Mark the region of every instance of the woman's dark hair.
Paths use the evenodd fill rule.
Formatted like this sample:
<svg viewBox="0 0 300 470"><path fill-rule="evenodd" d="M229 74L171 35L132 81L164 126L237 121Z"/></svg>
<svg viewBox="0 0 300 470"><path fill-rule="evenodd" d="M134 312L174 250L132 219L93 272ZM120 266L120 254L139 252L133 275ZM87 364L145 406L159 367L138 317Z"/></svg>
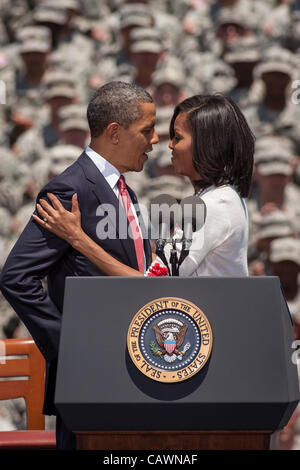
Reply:
<svg viewBox="0 0 300 470"><path fill-rule="evenodd" d="M201 176L201 180L194 182L202 189L212 185L220 186L226 184L235 185L241 197L247 197L250 191L253 169L253 159L255 139L244 116L238 106L230 98L218 93L211 95L197 95L187 98L176 106L170 125L170 138L174 138L174 123L179 113L187 113L187 118L190 124L193 138L193 163L196 170Z"/></svg>

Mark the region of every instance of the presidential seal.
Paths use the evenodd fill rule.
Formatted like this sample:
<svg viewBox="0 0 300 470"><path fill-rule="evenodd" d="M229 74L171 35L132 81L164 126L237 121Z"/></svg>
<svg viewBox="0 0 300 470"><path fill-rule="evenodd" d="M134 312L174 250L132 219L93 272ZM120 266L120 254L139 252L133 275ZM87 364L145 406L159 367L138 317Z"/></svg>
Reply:
<svg viewBox="0 0 300 470"><path fill-rule="evenodd" d="M151 301L139 310L133 318L129 327L127 338L128 351L136 367L149 378L157 381L170 383L183 381L191 377L201 370L210 356L213 340L211 327L204 313L196 305L184 299L173 297L165 297Z"/></svg>

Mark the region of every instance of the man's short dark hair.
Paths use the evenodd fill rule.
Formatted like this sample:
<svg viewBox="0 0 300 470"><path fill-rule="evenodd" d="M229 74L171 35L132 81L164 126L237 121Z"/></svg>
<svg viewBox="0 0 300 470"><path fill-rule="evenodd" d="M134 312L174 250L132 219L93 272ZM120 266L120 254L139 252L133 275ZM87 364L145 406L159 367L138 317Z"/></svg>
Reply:
<svg viewBox="0 0 300 470"><path fill-rule="evenodd" d="M142 117L142 113L140 103L152 103L153 100L150 94L143 88L137 85L119 81L112 81L97 89L90 102L87 109L87 117L92 138L99 137L107 126L112 122L116 122L125 128L127 128L135 121Z"/></svg>
<svg viewBox="0 0 300 470"><path fill-rule="evenodd" d="M196 182L199 187L204 189L212 185L218 186L226 184L235 185L241 197L247 197L251 186L253 170L253 161L255 138L243 114L236 103L229 98L219 93L209 95L196 95L186 99L176 106L170 125L170 138L174 138L174 123L179 113L187 113L187 118L191 126L191 131L193 138L193 166L202 178Z"/></svg>

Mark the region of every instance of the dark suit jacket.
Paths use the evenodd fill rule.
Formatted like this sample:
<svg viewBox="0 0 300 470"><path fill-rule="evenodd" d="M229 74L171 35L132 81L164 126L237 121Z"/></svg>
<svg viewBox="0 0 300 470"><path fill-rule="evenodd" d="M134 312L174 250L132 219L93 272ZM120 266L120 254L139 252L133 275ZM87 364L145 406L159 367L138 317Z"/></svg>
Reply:
<svg viewBox="0 0 300 470"><path fill-rule="evenodd" d="M40 226L31 218L7 259L0 276L0 287L4 295L26 326L46 360L46 385L44 407L44 414L55 414L54 397L57 359L58 353L65 280L66 276L100 276L104 275L95 265L65 242ZM70 211L72 195L77 193L82 219L82 226L85 232L115 258L133 268L138 269L133 240L129 238L125 239L111 239L99 240L96 234L96 227L102 217L96 214L99 204L111 204L115 207L117 219L124 217L127 224L126 217L114 193L100 172L89 157L84 152L74 164L69 167L60 175L51 181L42 189L37 198L47 198L47 192L51 192L57 195L65 207ZM147 268L151 262L151 250L149 241L145 239L144 246ZM48 294L44 291L41 281L46 275L48 283ZM138 203L135 194L128 188L133 203ZM115 223L111 218L110 223ZM118 237L118 225L116 231Z"/></svg>

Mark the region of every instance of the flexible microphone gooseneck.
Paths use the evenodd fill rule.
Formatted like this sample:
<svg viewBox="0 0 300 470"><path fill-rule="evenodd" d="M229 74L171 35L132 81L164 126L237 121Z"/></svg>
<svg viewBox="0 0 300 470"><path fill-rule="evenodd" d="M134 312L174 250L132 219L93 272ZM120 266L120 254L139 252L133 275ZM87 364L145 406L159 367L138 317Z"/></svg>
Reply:
<svg viewBox="0 0 300 470"><path fill-rule="evenodd" d="M160 257L160 258L168 269L169 275L171 275L167 259L164 253L164 249L167 241L170 239L179 216L180 210L180 206L175 198L167 194L163 194L158 196L151 201L151 223L154 236L156 240L156 255Z"/></svg>

